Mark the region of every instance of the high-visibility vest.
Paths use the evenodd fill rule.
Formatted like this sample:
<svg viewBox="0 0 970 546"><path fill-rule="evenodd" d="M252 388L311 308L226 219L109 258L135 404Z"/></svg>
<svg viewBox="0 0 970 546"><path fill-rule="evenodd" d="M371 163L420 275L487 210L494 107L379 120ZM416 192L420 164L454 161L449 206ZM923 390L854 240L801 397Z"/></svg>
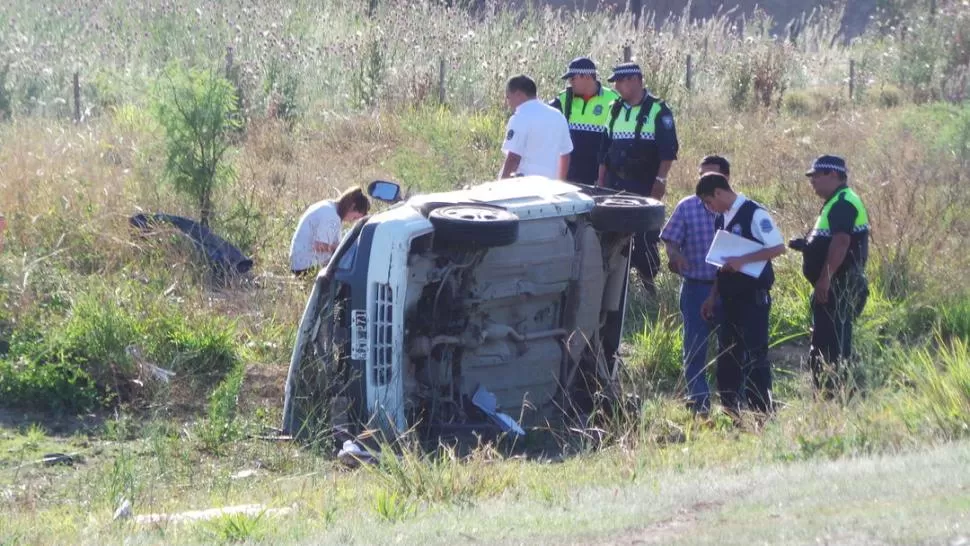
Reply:
<svg viewBox="0 0 970 546"><path fill-rule="evenodd" d="M810 234L809 238L821 237L830 238L832 234L831 233L829 221L829 213L833 205L839 201L846 201L856 208L858 212L853 229L853 234L867 232L870 230L868 213L861 199L851 188L846 187L839 190L828 199L822 209L814 227Z"/></svg>
<svg viewBox="0 0 970 546"><path fill-rule="evenodd" d="M605 131L609 118L611 105L614 101L619 100L619 96L615 91L601 87L599 92L587 101L583 98L573 94L572 89L568 88L559 94L558 98L562 107L562 111L569 124L570 130L601 133Z"/></svg>

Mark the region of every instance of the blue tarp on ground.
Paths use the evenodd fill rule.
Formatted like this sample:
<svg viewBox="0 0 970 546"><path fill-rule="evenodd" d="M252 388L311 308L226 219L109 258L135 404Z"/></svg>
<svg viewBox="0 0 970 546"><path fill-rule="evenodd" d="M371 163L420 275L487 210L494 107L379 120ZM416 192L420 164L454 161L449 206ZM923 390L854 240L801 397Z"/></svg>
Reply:
<svg viewBox="0 0 970 546"><path fill-rule="evenodd" d="M139 214L131 217L129 221L131 225L145 231L150 230L152 225L164 222L170 224L186 235L205 256L217 274L244 274L250 271L253 265L253 260L245 255L237 248L194 220L178 216L158 213L149 215Z"/></svg>

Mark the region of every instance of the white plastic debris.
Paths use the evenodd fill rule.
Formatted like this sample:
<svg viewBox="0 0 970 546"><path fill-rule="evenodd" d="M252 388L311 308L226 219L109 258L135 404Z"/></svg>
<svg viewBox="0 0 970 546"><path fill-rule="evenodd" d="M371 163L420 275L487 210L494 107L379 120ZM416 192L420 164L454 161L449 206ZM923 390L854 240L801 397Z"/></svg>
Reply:
<svg viewBox="0 0 970 546"><path fill-rule="evenodd" d="M346 440L338 454L338 459L344 464L350 467L354 468L363 463L371 464L376 463L375 457L351 440Z"/></svg>
<svg viewBox="0 0 970 546"><path fill-rule="evenodd" d="M497 411L497 399L495 395L480 385L472 397L472 403L480 409L505 431L510 432L518 436L524 436L525 432L521 427L511 416Z"/></svg>
<svg viewBox="0 0 970 546"><path fill-rule="evenodd" d="M250 516L276 516L287 515L295 509L290 507L271 509L259 504L250 504L235 506L182 512L173 514L150 514L135 516L135 522L139 524L168 523L175 523L210 520L227 515L238 514Z"/></svg>

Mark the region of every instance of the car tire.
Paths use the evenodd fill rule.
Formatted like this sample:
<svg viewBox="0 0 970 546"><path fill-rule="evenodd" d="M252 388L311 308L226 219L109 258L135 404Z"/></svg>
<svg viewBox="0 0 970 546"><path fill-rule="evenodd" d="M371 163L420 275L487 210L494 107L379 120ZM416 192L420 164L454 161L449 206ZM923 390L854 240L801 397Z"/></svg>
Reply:
<svg viewBox="0 0 970 546"><path fill-rule="evenodd" d="M437 208L431 211L428 217L435 229L435 239L437 243L454 244L469 244L490 247L506 246L516 242L518 237L519 219L515 214L499 207L474 204L462 204Z"/></svg>
<svg viewBox="0 0 970 546"><path fill-rule="evenodd" d="M594 197L595 205L590 214L591 222L597 231L631 233L658 232L662 229L665 219L665 212L664 205L659 201L652 198L630 195L603 195Z"/></svg>

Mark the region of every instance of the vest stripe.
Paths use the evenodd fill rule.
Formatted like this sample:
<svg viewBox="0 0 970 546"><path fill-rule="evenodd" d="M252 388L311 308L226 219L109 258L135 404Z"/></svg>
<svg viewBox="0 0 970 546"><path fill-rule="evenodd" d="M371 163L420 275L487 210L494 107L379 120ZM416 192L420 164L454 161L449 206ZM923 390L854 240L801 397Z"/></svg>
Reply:
<svg viewBox="0 0 970 546"><path fill-rule="evenodd" d="M606 131L606 127L603 125L596 125L585 123L569 123L570 130L601 133Z"/></svg>
<svg viewBox="0 0 970 546"><path fill-rule="evenodd" d="M631 140L636 138L636 134L631 131L627 132L615 132L612 137L615 140ZM655 140L655 134L653 133L641 132L641 139L644 140L651 141Z"/></svg>

